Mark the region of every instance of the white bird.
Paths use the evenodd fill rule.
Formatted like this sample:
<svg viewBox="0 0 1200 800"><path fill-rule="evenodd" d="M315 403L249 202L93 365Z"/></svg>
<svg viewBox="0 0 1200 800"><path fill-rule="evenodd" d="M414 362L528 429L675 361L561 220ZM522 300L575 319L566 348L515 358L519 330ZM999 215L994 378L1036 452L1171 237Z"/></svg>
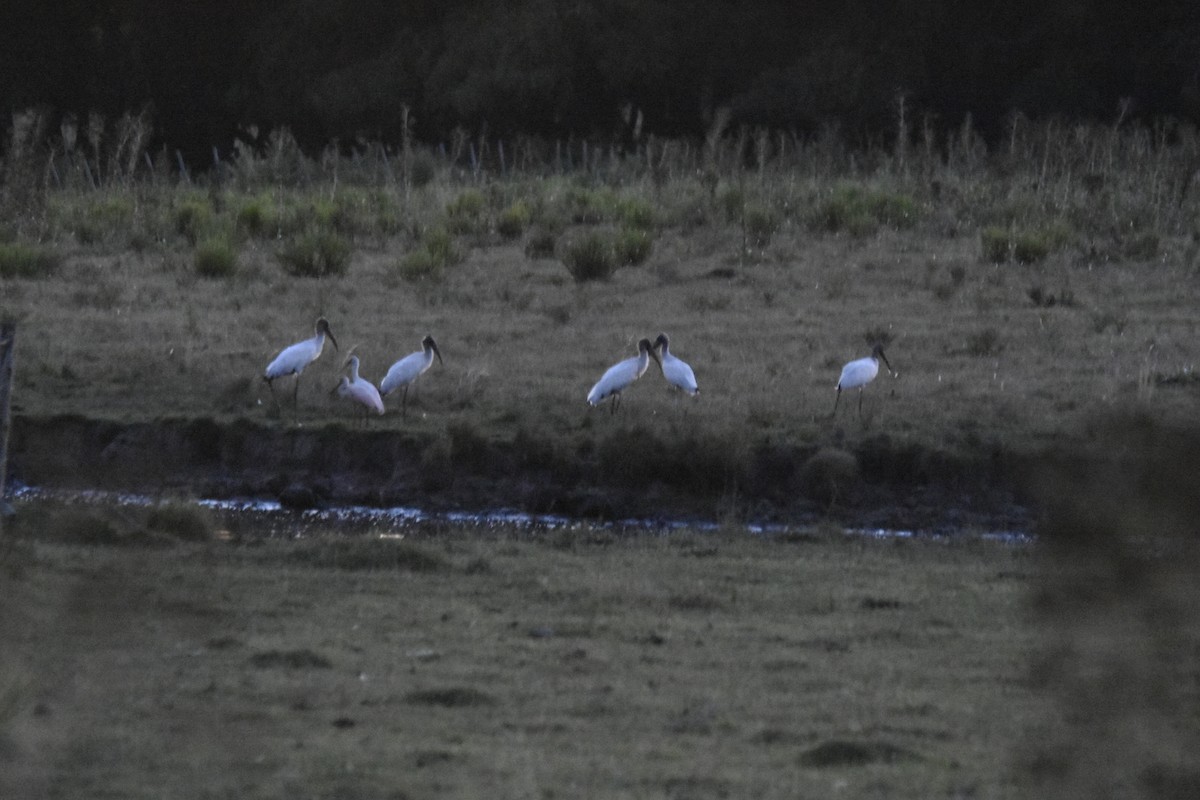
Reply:
<svg viewBox="0 0 1200 800"><path fill-rule="evenodd" d="M314 337L292 344L281 351L269 364L264 371L263 378L268 384L274 397L273 381L281 377L296 375L294 390L294 406L298 401L298 390L300 375L307 366L318 358L323 350L325 339L327 335L337 350L337 342L331 331L328 321L323 316L316 320Z"/></svg>
<svg viewBox="0 0 1200 800"><path fill-rule="evenodd" d="M432 336L426 335L422 341L422 350L410 354L395 362L389 369L380 384L380 391L385 396L403 386L402 405L402 416L406 414L407 393L411 384L431 366L435 354L440 364L444 365L440 352Z"/></svg>
<svg viewBox="0 0 1200 800"><path fill-rule="evenodd" d="M669 337L664 333L660 333L656 339L654 344L661 354L661 370L668 383L691 396L697 396L699 391L697 383L693 370L689 364L670 353L669 348Z"/></svg>
<svg viewBox="0 0 1200 800"><path fill-rule="evenodd" d="M645 372L652 357L662 367L662 365L649 339L643 338L638 343L638 355L619 362L608 369L587 395L588 405L595 406L610 396L613 397L609 412L614 414L619 403L622 391L627 388Z"/></svg>
<svg viewBox="0 0 1200 800"><path fill-rule="evenodd" d="M851 361L844 365L837 386L837 392L833 414L835 415L842 390L858 388L859 392L859 405L858 412L861 417L862 401L862 390L877 376L879 369L879 361L881 357L893 376L896 376L885 356L882 345L876 344L873 348L870 356Z"/></svg>
<svg viewBox="0 0 1200 800"><path fill-rule="evenodd" d="M373 411L377 414L383 415L385 409L378 390L371 382L359 376L359 357L352 354L344 366L350 366L351 376L343 376L339 383L332 391L362 406L363 418L365 422L367 412Z"/></svg>

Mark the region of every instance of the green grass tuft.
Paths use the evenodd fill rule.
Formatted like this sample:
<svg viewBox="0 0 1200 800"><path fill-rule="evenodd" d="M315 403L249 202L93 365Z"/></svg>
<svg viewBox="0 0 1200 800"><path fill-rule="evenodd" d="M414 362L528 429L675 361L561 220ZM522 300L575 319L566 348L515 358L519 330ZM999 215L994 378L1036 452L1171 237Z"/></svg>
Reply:
<svg viewBox="0 0 1200 800"><path fill-rule="evenodd" d="M577 282L583 282L609 279L618 265L612 242L604 235L593 232L589 232L576 239L567 243L562 254L562 260L568 271Z"/></svg>
<svg viewBox="0 0 1200 800"><path fill-rule="evenodd" d="M633 228L623 228L617 232L613 244L614 254L618 264L624 266L634 266L642 264L647 260L653 249L653 236L648 230Z"/></svg>
<svg viewBox="0 0 1200 800"><path fill-rule="evenodd" d="M229 278L237 272L237 249L227 237L217 236L200 242L197 246L194 258L194 264L197 274L206 278Z"/></svg>
<svg viewBox="0 0 1200 800"><path fill-rule="evenodd" d="M47 277L56 270L60 263L60 258L56 252L48 248L16 242L0 243L0 278L10 279L15 278L34 278Z"/></svg>
<svg viewBox="0 0 1200 800"><path fill-rule="evenodd" d="M518 200L504 210L497 221L497 230L504 239L515 239L523 235L530 224L532 216L528 203Z"/></svg>
<svg viewBox="0 0 1200 800"><path fill-rule="evenodd" d="M278 258L285 271L290 275L297 277L316 277L335 276L344 274L349 265L351 249L347 241L334 232L319 230L306 233L294 240L278 253Z"/></svg>

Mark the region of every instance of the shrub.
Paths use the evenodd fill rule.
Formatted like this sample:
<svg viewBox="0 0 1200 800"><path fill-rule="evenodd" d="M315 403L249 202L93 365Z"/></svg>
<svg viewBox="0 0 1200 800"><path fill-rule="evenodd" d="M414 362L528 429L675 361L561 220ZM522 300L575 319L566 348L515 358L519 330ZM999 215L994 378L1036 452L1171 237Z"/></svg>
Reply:
<svg viewBox="0 0 1200 800"><path fill-rule="evenodd" d="M420 248L410 252L403 257L399 264L399 271L404 280L415 281L426 279L440 279L445 265L426 249Z"/></svg>
<svg viewBox="0 0 1200 800"><path fill-rule="evenodd" d="M554 258L557 240L557 236L553 231L546 229L538 229L531 233L525 245L525 254L528 259L549 258Z"/></svg>
<svg viewBox="0 0 1200 800"><path fill-rule="evenodd" d="M520 237L529 226L532 216L528 204L520 199L512 204L501 213L497 223L497 230L505 239L514 239Z"/></svg>
<svg viewBox="0 0 1200 800"><path fill-rule="evenodd" d="M748 245L760 248L766 247L779 226L779 222L776 216L768 209L757 206L746 207L744 214L744 229Z"/></svg>
<svg viewBox="0 0 1200 800"><path fill-rule="evenodd" d="M606 197L600 192L583 187L573 186L568 189L562 201L569 219L576 224L592 224L600 222L604 219L604 212L606 204Z"/></svg>
<svg viewBox="0 0 1200 800"><path fill-rule="evenodd" d="M999 227L989 227L981 231L980 238L983 257L987 262L998 264L1006 262L1009 258L1011 245L1008 229Z"/></svg>
<svg viewBox="0 0 1200 800"><path fill-rule="evenodd" d="M875 232L881 225L899 229L911 228L920 216L919 206L909 196L849 186L836 189L831 197L819 205L812 218L812 226L833 233L846 232L856 236L868 235Z"/></svg>
<svg viewBox="0 0 1200 800"><path fill-rule="evenodd" d="M190 244L195 245L202 234L210 224L213 216L212 208L207 201L199 198L193 198L184 201L173 213L175 231L186 239Z"/></svg>
<svg viewBox="0 0 1200 800"><path fill-rule="evenodd" d="M1018 234L1013 242L1012 252L1015 260L1023 264L1035 263L1044 260L1049 254L1052 248L1049 239L1043 232L1036 231Z"/></svg>
<svg viewBox="0 0 1200 800"><path fill-rule="evenodd" d="M487 207L486 197L477 189L469 189L463 192L446 206L446 212L449 226L454 232L465 233L476 231L481 227L483 215Z"/></svg>
<svg viewBox="0 0 1200 800"><path fill-rule="evenodd" d="M563 262L569 272L577 282L608 279L616 269L617 264L613 246L607 238L597 233L589 233L567 244L562 255Z"/></svg>
<svg viewBox="0 0 1200 800"><path fill-rule="evenodd" d="M453 238L449 232L442 228L433 228L426 232L423 241L424 247L446 267L460 262L463 258L455 246Z"/></svg>
<svg viewBox="0 0 1200 800"><path fill-rule="evenodd" d="M653 237L651 233L645 230L627 228L619 231L616 236L613 246L616 262L623 266L635 266L644 263L651 253L653 246Z"/></svg>
<svg viewBox="0 0 1200 800"><path fill-rule="evenodd" d="M721 193L718 201L723 212L725 219L730 222L734 222L741 219L745 203L745 194L740 188L734 187L730 187Z"/></svg>
<svg viewBox="0 0 1200 800"><path fill-rule="evenodd" d="M0 243L0 277L7 279L16 278L35 278L47 275L56 269L60 261L59 257L54 251L41 247L15 242L11 243Z"/></svg>
<svg viewBox="0 0 1200 800"><path fill-rule="evenodd" d="M196 249L194 262L197 273L203 277L210 278L226 278L231 276L236 272L237 264L237 256L236 249L227 237L213 237L199 243Z"/></svg>
<svg viewBox="0 0 1200 800"><path fill-rule="evenodd" d="M235 223L237 230L253 237L259 237L265 235L275 225L275 216L271 199L267 197L260 196L245 199L235 213Z"/></svg>
<svg viewBox="0 0 1200 800"><path fill-rule="evenodd" d="M304 234L285 247L278 255L279 259L286 273L298 277L318 277L343 274L348 267L351 251L349 244L337 234L327 231L315 231Z"/></svg>
<svg viewBox="0 0 1200 800"><path fill-rule="evenodd" d="M620 198L615 201L614 216L616 221L625 227L643 230L652 230L656 224L656 215L653 207L647 202L638 198Z"/></svg>
<svg viewBox="0 0 1200 800"><path fill-rule="evenodd" d="M412 251L402 259L399 266L400 273L406 280L439 279L444 269L460 262L462 258L454 244L454 240L450 233L442 228L433 228L425 233L420 248Z"/></svg>

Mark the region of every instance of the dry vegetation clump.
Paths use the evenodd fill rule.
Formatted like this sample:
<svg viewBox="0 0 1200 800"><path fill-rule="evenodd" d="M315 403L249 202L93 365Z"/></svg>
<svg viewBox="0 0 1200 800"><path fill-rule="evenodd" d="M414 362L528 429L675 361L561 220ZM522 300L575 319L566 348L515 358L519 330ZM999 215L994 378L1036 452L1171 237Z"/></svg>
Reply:
<svg viewBox="0 0 1200 800"><path fill-rule="evenodd" d="M61 257L53 250L47 247L28 244L20 242L0 242L0 278L8 279L25 278L47 278L55 271L61 262Z"/></svg>
<svg viewBox="0 0 1200 800"><path fill-rule="evenodd" d="M342 275L347 271L351 254L351 247L348 241L338 234L329 230L320 229L303 233L284 246L277 254L277 258L287 273L295 277L322 277Z"/></svg>

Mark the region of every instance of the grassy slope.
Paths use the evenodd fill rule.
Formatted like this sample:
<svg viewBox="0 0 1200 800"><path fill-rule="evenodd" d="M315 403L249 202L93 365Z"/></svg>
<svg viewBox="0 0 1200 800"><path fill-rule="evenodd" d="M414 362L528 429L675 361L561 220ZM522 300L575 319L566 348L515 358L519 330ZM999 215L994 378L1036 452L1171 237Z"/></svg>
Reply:
<svg viewBox="0 0 1200 800"><path fill-rule="evenodd" d="M242 246L240 275L220 282L196 278L186 251L114 252L71 248L54 278L4 280L3 310L22 320L16 406L23 413L73 412L132 421L166 415L270 418L270 395L257 376L280 346L308 335L318 312L329 318L344 350L357 345L365 376L378 379L394 359L417 348L424 332L435 334L447 362L420 380L417 414L378 422L436 438L457 423L504 442L523 429L568 451L592 446L616 426L656 424L675 437L692 430L737 450L766 440L796 446L849 445L879 432L934 450L962 452L1033 448L1075 429L1090 412L1134 403L1173 419L1195 411L1194 383L1155 387L1155 377L1187 376L1194 363L1199 289L1181 242L1166 238L1157 262L1097 262L1069 249L1037 265L984 263L975 231L936 236L930 225L854 238L787 225L750 264L739 263L740 232L732 226L662 231L647 266L622 268L610 282L575 284L555 259L529 260L517 246L485 239L439 282L411 284L397 277L397 262L410 245L404 238L360 242L344 277L297 279L281 273L271 244L251 241ZM586 408L582 397L607 366L631 353L638 337L669 331L675 352L693 364L703 392L697 403L674 403L654 372L630 390L617 420ZM828 419L840 364L867 352L867 340L883 332L892 338L887 351L900 379L882 377L867 390L867 424L855 420L851 395L838 421ZM343 358L330 350L305 376L302 418L313 423L346 415L327 394ZM1074 298L1072 306L1037 307L1027 295L1033 286ZM731 270L734 277L711 277L712 270Z"/></svg>
<svg viewBox="0 0 1200 800"><path fill-rule="evenodd" d="M488 537L441 532L433 539L189 546L156 549L39 545L6 560L3 635L2 688L12 701L0 750L0 787L6 797L119 796L362 797L797 797L840 793L857 797L1007 797L1028 785L1026 735L1044 723L1041 703L1024 676L1034 636L1022 623L1021 597L1030 579L1029 551L979 543L877 542L831 536L784 543L710 534L623 538L575 533ZM373 569L336 569L363 561Z"/></svg>

